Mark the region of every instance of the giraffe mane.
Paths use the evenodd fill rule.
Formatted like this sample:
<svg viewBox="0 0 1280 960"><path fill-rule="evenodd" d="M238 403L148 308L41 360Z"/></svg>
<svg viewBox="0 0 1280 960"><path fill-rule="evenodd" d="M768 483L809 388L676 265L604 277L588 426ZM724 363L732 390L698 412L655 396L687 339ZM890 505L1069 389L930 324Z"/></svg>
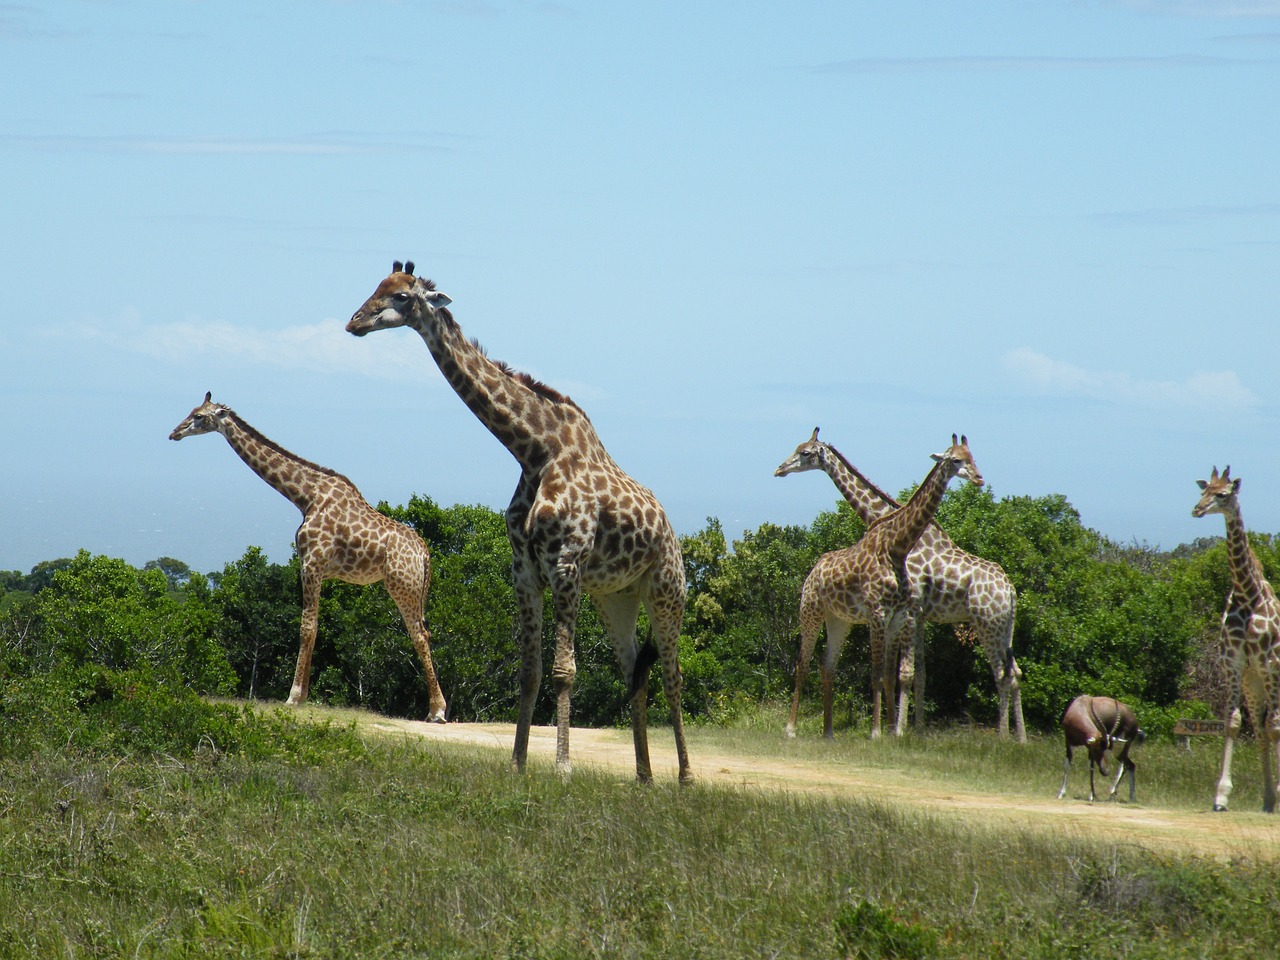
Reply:
<svg viewBox="0 0 1280 960"><path fill-rule="evenodd" d="M491 357L477 339L471 337L470 342L474 348L487 358L505 375L541 397L555 403L567 404L581 410L572 399L529 374L517 370L507 363ZM436 310L436 314L440 317L451 332L462 335L461 327L448 309L443 307ZM433 280L420 276L415 278L427 291L437 291L437 286ZM412 261L404 264L405 272L412 274Z"/></svg>
<svg viewBox="0 0 1280 960"><path fill-rule="evenodd" d="M347 477L334 469L317 464L288 450L275 441L267 437L243 419L231 408L223 404L218 404L228 415L233 417L242 430L252 438L267 447L307 467L325 475L332 476L343 480L350 484L351 482Z"/></svg>
<svg viewBox="0 0 1280 960"><path fill-rule="evenodd" d="M836 448L832 445L824 442L827 448L834 454L844 467L853 474L876 494L896 508L900 506L897 500L888 494L867 478L864 474L851 464L847 458Z"/></svg>

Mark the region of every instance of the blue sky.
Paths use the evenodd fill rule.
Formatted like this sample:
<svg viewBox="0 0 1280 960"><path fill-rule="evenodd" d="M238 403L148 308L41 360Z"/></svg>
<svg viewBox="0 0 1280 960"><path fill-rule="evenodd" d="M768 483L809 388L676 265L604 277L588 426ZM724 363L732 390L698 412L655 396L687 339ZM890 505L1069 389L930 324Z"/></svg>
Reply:
<svg viewBox="0 0 1280 960"><path fill-rule="evenodd" d="M617 462L659 495L679 533L694 533L715 515L732 538L767 521L807 524L837 496L824 476L774 478L771 471L815 426L873 479L894 491L920 479L953 432L964 432L996 496L1065 494L1090 526L1117 540L1169 547L1223 531L1220 519L1191 519L1197 479L1230 462L1250 529L1280 532L1280 454L1276 442L1280 213L1280 1L1240 0L849 3L223 2L0 2L0 250L0 569L20 569L85 548L140 564L164 554L213 571L254 545L287 559L298 514L213 436L171 443L166 434L208 391L289 450L348 474L372 502L421 495L504 508L517 479L516 464L447 388L418 337L404 330L353 339L341 327L397 259L412 259L452 297L455 317L490 353L570 394L587 410Z"/></svg>

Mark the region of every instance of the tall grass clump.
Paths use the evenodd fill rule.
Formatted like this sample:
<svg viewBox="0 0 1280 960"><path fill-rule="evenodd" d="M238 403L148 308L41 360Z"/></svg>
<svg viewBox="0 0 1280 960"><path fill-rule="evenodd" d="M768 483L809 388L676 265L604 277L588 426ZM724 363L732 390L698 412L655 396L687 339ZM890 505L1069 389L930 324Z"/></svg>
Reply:
<svg viewBox="0 0 1280 960"><path fill-rule="evenodd" d="M59 741L0 756L0 957L546 957L1061 957L1257 957L1280 938L1280 871L1272 864L1220 864L1008 828L998 829L907 810L872 798L823 798L661 782L646 788L583 768L566 781L538 762L526 777L511 774L505 754L388 738L363 740L352 726L307 727L285 712L269 708L259 720L232 704L205 704L243 738L180 735L156 751L135 738ZM94 716L146 730L148 718L126 712ZM164 713L163 691L139 699ZM5 719L19 719L10 697ZM86 700L78 713L103 708Z"/></svg>

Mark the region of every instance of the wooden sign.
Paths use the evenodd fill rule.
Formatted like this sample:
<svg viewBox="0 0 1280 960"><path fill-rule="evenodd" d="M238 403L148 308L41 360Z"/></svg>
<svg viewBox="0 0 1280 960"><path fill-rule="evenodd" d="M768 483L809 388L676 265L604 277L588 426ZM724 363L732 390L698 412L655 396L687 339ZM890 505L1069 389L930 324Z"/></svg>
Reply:
<svg viewBox="0 0 1280 960"><path fill-rule="evenodd" d="M1183 736L1215 735L1220 736L1224 735L1225 721L1218 719L1201 719L1179 718L1173 730L1174 735Z"/></svg>

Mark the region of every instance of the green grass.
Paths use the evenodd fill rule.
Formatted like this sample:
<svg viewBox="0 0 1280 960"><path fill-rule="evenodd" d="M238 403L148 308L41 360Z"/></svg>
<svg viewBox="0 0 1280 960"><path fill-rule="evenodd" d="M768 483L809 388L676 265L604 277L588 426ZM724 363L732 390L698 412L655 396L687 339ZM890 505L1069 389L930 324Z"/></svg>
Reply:
<svg viewBox="0 0 1280 960"><path fill-rule="evenodd" d="M768 705L725 727L697 727L699 739L723 751L801 759L812 762L851 763L895 772L908 771L913 779L955 789L1039 798L1055 797L1061 785L1065 752L1062 734L1029 734L1026 745L998 738L993 730L974 730L962 727L930 727L921 735L909 730L903 738L886 736L871 741L867 725L836 730L835 741L823 740L820 712L801 713L796 739L785 739L786 708ZM1179 810L1210 811L1222 765L1222 738L1196 736L1187 750L1181 738L1152 740L1133 748L1130 755L1137 765L1137 804ZM1258 746L1251 737L1238 742L1233 760L1232 812L1253 812L1261 810L1262 785ZM1088 754L1079 749L1074 752L1067 797L1088 799ZM1127 778L1116 794L1121 802L1128 803ZM1111 787L1100 775L1095 782L1101 796ZM1108 770L1115 772L1108 756Z"/></svg>
<svg viewBox="0 0 1280 960"><path fill-rule="evenodd" d="M505 753L358 736L353 726L304 727L271 711L265 721L243 719L255 748L224 751L209 737L190 750L48 748L0 756L0 957L701 957L1255 957L1272 951L1280 935L1280 865L1225 864L1021 831L984 829L863 799L802 797L663 782L644 788L583 770L564 782L542 766L526 777L510 773ZM747 729L695 732L762 749L827 751L833 763L855 750L889 766L907 756L940 778L978 753L994 784L1010 789L1031 769L1056 792L1058 767L1038 768L1057 748L1047 739L1019 752L988 735L954 732L874 745L851 734L833 744L782 741L781 727L768 734Z"/></svg>

